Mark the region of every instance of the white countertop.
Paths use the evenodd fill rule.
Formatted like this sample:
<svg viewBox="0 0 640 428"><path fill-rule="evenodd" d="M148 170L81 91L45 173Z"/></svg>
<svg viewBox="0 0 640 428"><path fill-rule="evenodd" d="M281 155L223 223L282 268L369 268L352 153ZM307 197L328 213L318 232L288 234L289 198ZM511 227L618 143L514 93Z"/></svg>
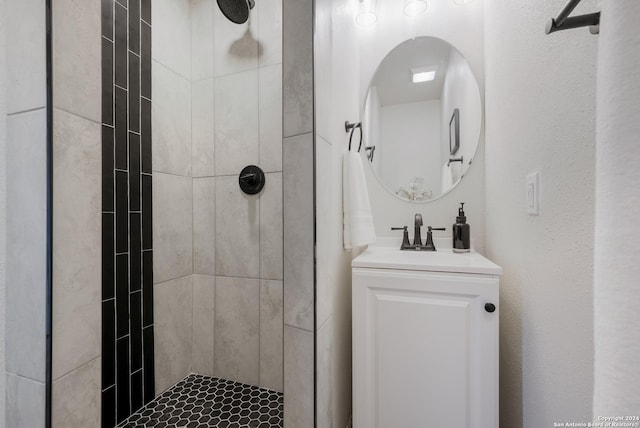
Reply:
<svg viewBox="0 0 640 428"><path fill-rule="evenodd" d="M439 248L436 252L426 251L412 251L408 250L402 251L397 247L377 245L369 247L366 251L352 261L352 267L359 268L370 268L425 271L495 275L501 275L503 271L500 267L473 250L469 253L455 253L449 248Z"/></svg>

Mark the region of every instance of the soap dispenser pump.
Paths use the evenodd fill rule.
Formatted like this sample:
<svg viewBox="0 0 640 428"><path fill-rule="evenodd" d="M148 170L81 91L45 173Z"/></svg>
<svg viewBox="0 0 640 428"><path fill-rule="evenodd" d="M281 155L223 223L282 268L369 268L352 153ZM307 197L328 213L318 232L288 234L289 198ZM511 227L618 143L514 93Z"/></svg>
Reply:
<svg viewBox="0 0 640 428"><path fill-rule="evenodd" d="M464 211L464 203L461 203L461 207L459 209L458 215L456 219L456 224L453 225L453 243L452 247L454 253L463 253L470 252L470 225L466 223L466 217Z"/></svg>

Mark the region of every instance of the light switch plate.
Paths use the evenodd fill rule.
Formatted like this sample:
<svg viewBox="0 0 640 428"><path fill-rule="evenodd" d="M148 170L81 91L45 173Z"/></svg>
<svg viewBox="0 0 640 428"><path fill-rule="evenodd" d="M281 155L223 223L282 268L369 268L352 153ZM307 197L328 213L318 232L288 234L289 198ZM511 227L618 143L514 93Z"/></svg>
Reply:
<svg viewBox="0 0 640 428"><path fill-rule="evenodd" d="M538 172L535 172L528 175L526 181L526 193L527 213L530 215L535 216L539 215L539 190L540 178Z"/></svg>

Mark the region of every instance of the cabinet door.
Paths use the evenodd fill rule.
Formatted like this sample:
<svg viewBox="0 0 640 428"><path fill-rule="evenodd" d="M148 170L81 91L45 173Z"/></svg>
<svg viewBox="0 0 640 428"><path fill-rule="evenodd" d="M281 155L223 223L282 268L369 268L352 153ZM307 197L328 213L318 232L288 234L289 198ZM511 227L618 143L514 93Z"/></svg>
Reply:
<svg viewBox="0 0 640 428"><path fill-rule="evenodd" d="M498 304L498 279L492 276L401 271L388 271L380 269L354 269L353 300L354 428L497 428L498 354L498 312L488 313L484 307L486 303Z"/></svg>

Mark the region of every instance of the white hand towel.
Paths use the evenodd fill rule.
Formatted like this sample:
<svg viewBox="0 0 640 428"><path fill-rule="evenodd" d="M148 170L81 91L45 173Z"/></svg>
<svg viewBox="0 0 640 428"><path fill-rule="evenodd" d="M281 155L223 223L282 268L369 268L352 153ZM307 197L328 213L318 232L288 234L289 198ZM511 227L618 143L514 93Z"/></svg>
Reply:
<svg viewBox="0 0 640 428"><path fill-rule="evenodd" d="M454 182L453 179L452 168L446 163L442 166L441 183L441 190L443 194L447 192L452 187Z"/></svg>
<svg viewBox="0 0 640 428"><path fill-rule="evenodd" d="M356 247L360 247L375 243L376 239L374 226L367 186L360 153L353 151L347 151L344 156L343 163L343 214L344 248L348 250Z"/></svg>

